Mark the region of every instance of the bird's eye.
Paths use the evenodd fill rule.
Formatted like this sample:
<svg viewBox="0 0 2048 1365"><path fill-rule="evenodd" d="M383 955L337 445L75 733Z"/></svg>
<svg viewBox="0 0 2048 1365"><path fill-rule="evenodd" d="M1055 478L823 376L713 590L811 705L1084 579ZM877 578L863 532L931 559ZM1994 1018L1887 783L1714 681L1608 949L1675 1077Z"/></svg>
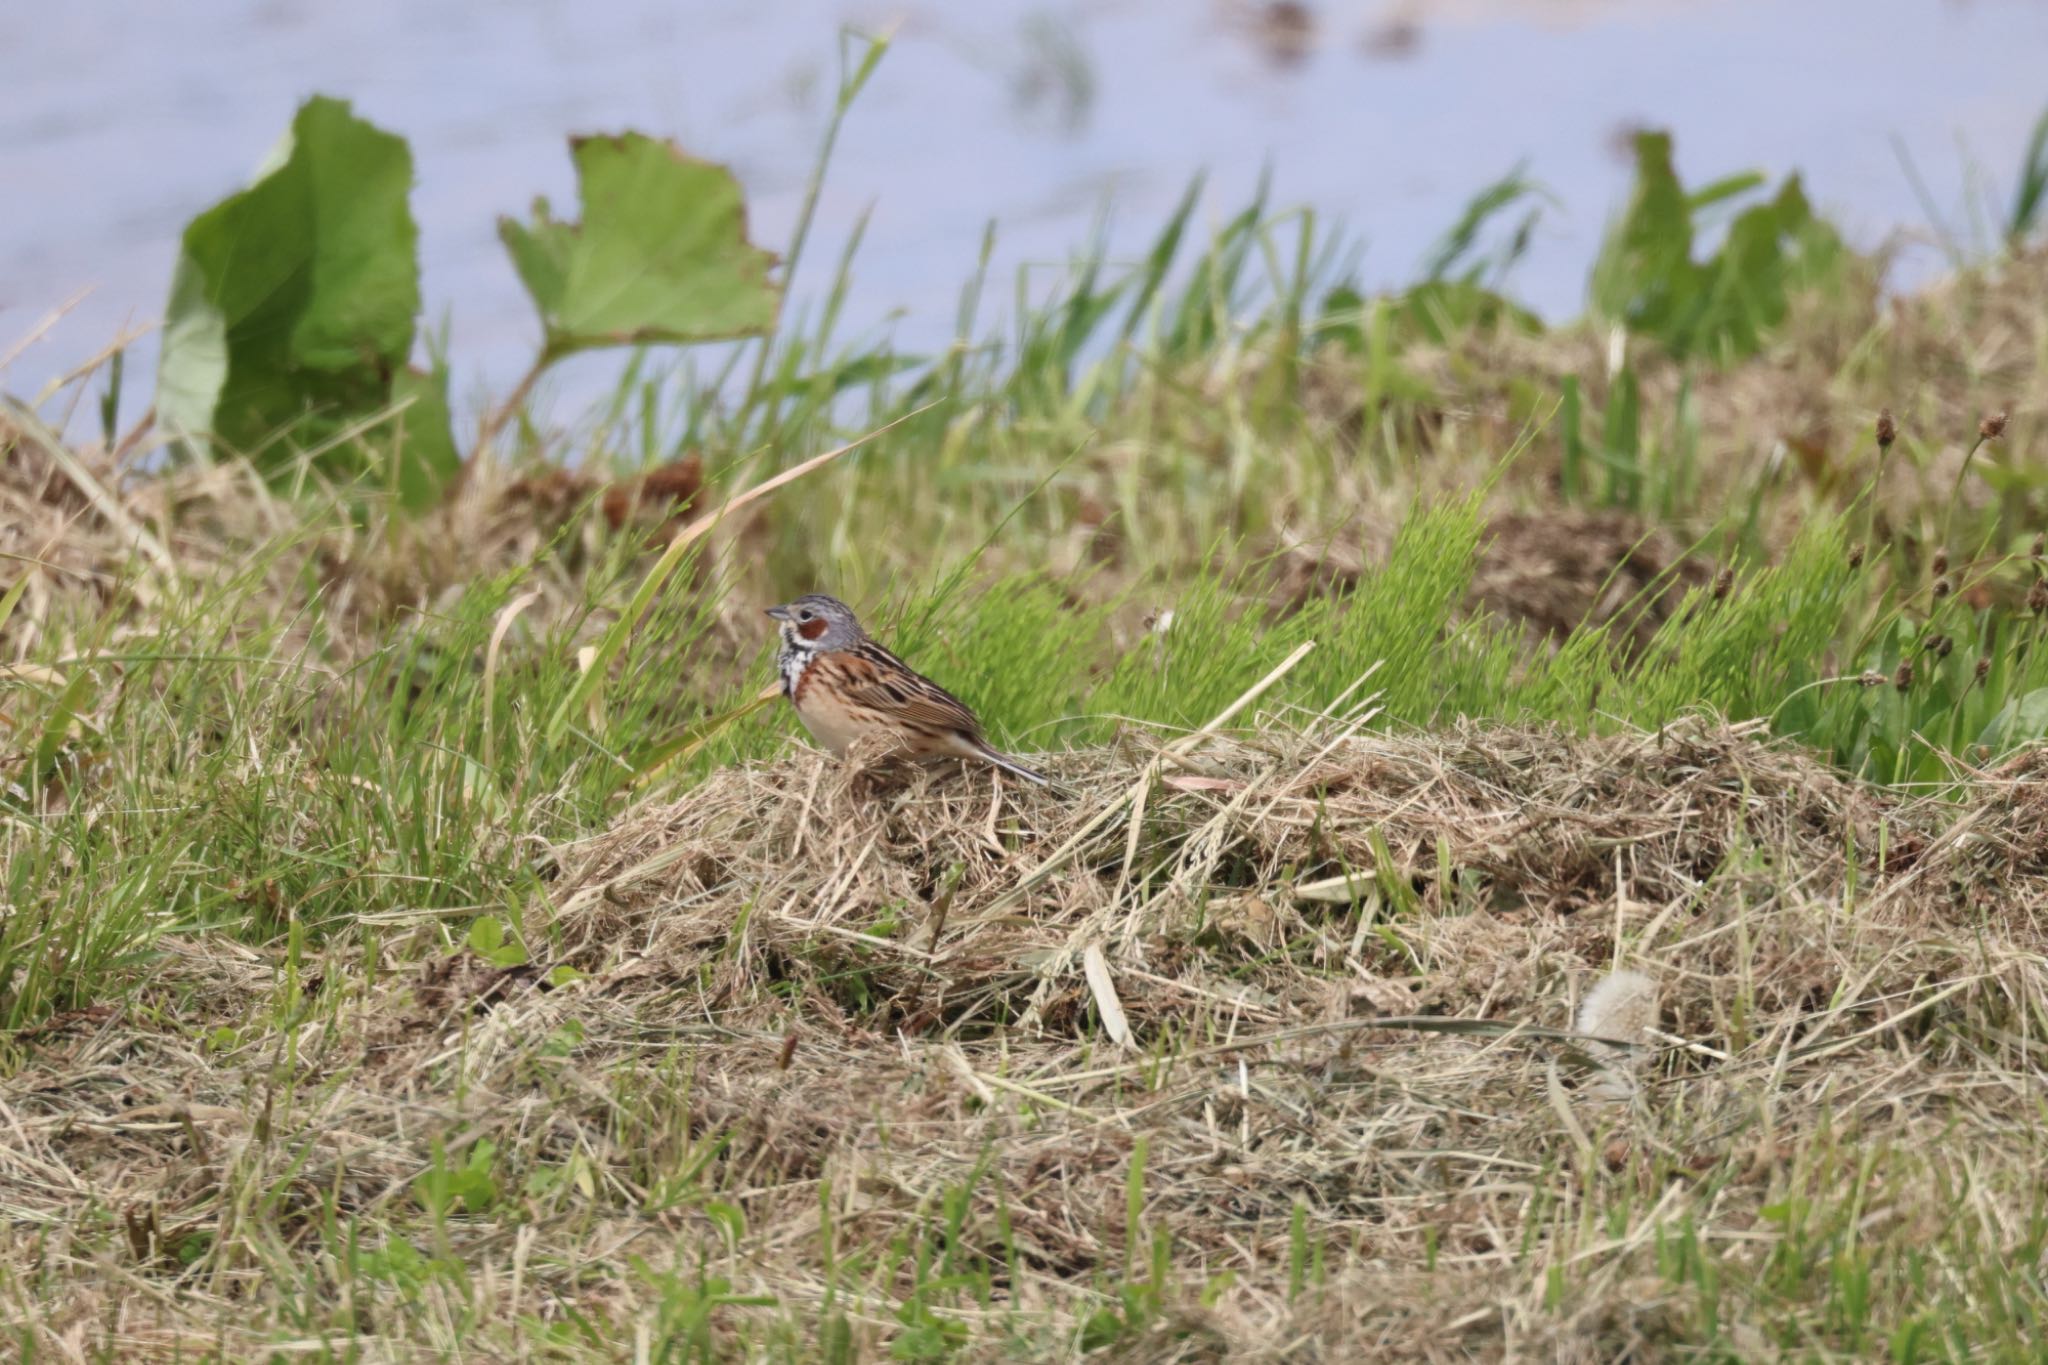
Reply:
<svg viewBox="0 0 2048 1365"><path fill-rule="evenodd" d="M814 617L814 613L810 609L806 609L799 612L799 620L805 622L811 621Z"/></svg>

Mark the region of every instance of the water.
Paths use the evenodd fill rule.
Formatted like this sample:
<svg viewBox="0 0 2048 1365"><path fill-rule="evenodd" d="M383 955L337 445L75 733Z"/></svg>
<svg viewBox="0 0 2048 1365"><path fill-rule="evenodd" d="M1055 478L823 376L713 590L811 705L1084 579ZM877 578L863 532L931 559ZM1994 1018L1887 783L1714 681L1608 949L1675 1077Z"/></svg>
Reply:
<svg viewBox="0 0 2048 1365"><path fill-rule="evenodd" d="M1002 229L990 302L1001 307L1022 264L1046 285L1108 207L1111 250L1141 252L1196 173L1209 172L1212 221L1242 206L1269 165L1277 204L1308 204L1364 241L1367 283L1402 284L1475 189L1521 161L1560 198L1512 287L1551 317L1575 312L1598 236L1628 187L1622 132L1640 124L1675 129L1681 175L1693 183L1745 168L1804 171L1812 198L1862 244L1931 225L1899 158L1904 147L1950 232L1989 239L2033 120L2048 100L2048 4L2041 0L1411 0L1311 3L1306 29L1260 22L1266 6L1198 0L983 0L977 4L724 0L216 0L198 5L72 0L0 11L0 185L0 357L79 290L92 291L0 377L27 396L161 309L183 222L244 181L309 92L337 94L414 145L428 321L450 323L459 402L504 390L529 360L539 331L494 233L496 214L524 211L536 192L573 211L566 133L640 128L732 165L748 189L756 240L786 245L831 103L841 26L896 27L895 45L846 125L795 299L813 298L859 214L873 210L844 317L851 334L891 333L907 348L943 343L990 218ZM583 358L556 395L558 407L601 391L618 358ZM1939 267L1929 246L1905 257L1908 280ZM145 384L153 338L131 352Z"/></svg>

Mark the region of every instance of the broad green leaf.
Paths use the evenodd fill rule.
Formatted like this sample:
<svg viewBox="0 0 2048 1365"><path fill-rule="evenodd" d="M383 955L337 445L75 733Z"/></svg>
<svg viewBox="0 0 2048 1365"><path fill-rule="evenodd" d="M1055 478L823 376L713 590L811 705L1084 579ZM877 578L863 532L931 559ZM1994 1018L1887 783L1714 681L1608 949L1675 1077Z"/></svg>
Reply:
<svg viewBox="0 0 2048 1365"><path fill-rule="evenodd" d="M1707 289L1700 303L1700 320L1709 334L1701 339L1720 345L1735 356L1751 354L1760 348L1769 332L1782 322L1789 308L1788 286L1793 280L1807 236L1817 225L1796 175L1788 180L1774 201L1747 209L1732 222L1720 254L1709 264Z"/></svg>
<svg viewBox="0 0 2048 1365"><path fill-rule="evenodd" d="M1757 352L1788 313L1790 296L1802 287L1824 286L1837 276L1847 253L1834 229L1813 214L1797 175L1787 179L1773 198L1742 210L1730 223L1719 252L1702 262L1692 257L1700 212L1731 205L1765 183L1758 173L1735 174L1689 194L1676 179L1669 135L1651 131L1636 138L1637 180L1628 208L1605 242L1591 276L1591 298L1598 312L1660 342L1676 356L1700 352L1727 361Z"/></svg>
<svg viewBox="0 0 2048 1365"><path fill-rule="evenodd" d="M1693 232L1689 205L1673 168L1671 138L1663 132L1642 132L1636 138L1637 176L1631 199L1621 221L1606 241L1592 271L1593 301L1602 314L1626 323L1631 329L1662 337L1670 331L1672 322L1688 311L1699 289L1698 268L1691 259Z"/></svg>
<svg viewBox="0 0 2048 1365"><path fill-rule="evenodd" d="M159 419L172 434L201 435L213 428L215 407L226 382L229 361L226 317L208 298L206 274L182 254L174 273L164 328L155 402Z"/></svg>
<svg viewBox="0 0 2048 1365"><path fill-rule="evenodd" d="M356 117L345 102L317 96L301 106L285 139L273 150L253 184L198 216L186 228L168 303L157 399L160 420L193 451L209 437L249 455L280 478L294 471L301 451L320 447L319 472L341 478L381 465L383 449L408 450L393 481L413 506L432 498L453 466L445 403L419 401L416 386L404 382L415 408L397 423L373 421L390 407L411 350L419 303L415 225L408 203L413 171L408 144ZM362 438L332 441L337 434L368 424Z"/></svg>
<svg viewBox="0 0 2048 1365"><path fill-rule="evenodd" d="M473 921L467 937L468 944L472 951L481 956L488 957L499 950L504 942L503 926L495 918L486 917Z"/></svg>
<svg viewBox="0 0 2048 1365"><path fill-rule="evenodd" d="M1979 743L1999 754L2020 744L2048 737L2048 688L2033 690L2006 703L1989 722L1979 739Z"/></svg>
<svg viewBox="0 0 2048 1365"><path fill-rule="evenodd" d="M468 947L479 957L496 967L507 968L525 965L528 956L520 943L508 937L504 925L493 917L484 917L473 922L467 937Z"/></svg>
<svg viewBox="0 0 2048 1365"><path fill-rule="evenodd" d="M670 142L631 133L572 140L583 214L580 224L556 220L544 199L536 201L532 223L502 217L499 233L542 317L549 354L557 355L588 348L645 343L684 343L758 335L774 325L780 288L768 277L777 257L747 242L744 201L737 181L725 167L691 158Z"/></svg>

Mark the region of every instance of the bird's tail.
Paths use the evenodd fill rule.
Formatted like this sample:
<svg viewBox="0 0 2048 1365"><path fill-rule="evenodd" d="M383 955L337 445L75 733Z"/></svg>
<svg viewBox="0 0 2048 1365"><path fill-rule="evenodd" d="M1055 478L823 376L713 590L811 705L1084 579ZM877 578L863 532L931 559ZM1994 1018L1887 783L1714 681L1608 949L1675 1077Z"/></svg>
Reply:
<svg viewBox="0 0 2048 1365"><path fill-rule="evenodd" d="M1057 789L1059 785L1047 776L1032 769L983 743L976 746L976 751L981 758L999 768L1023 779L1039 785Z"/></svg>

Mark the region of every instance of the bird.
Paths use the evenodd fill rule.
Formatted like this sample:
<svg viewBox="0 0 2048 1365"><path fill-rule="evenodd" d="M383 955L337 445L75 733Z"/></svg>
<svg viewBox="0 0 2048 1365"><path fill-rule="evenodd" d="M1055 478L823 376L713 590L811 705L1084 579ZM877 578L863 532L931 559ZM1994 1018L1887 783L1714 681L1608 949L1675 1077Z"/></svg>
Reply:
<svg viewBox="0 0 2048 1365"><path fill-rule="evenodd" d="M825 748L841 757L857 742L880 739L884 747L917 757L951 756L982 761L1030 782L1051 787L1051 779L991 747L974 712L945 689L912 669L868 634L848 606L827 594L811 593L766 610L766 615L779 623L780 648L777 662L783 691L809 733Z"/></svg>

